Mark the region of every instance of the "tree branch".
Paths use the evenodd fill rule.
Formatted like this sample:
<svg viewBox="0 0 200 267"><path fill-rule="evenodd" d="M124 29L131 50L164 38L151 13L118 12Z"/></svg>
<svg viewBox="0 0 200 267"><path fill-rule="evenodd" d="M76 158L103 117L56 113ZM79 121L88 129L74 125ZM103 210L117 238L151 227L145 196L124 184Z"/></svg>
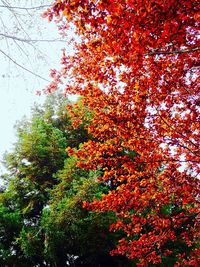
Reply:
<svg viewBox="0 0 200 267"><path fill-rule="evenodd" d="M41 9L51 7L51 5L44 5L32 7L24 7L14 6L0 5L0 8L8 8L9 7L11 9L27 10Z"/></svg>
<svg viewBox="0 0 200 267"><path fill-rule="evenodd" d="M59 39L25 39L15 36L8 35L6 34L0 33L0 36L10 39L16 40L17 41L29 43L32 42L66 42L66 41Z"/></svg>
<svg viewBox="0 0 200 267"><path fill-rule="evenodd" d="M50 81L36 73L35 73L21 65L21 64L18 63L7 54L2 50L0 48L0 52L5 56L16 65L24 70L29 73L45 81L50 82Z"/></svg>
<svg viewBox="0 0 200 267"><path fill-rule="evenodd" d="M173 54L188 53L194 52L198 50L200 50L200 47L195 47L197 48L189 49L176 50L172 51L155 51L148 53L145 54L145 56L150 55L156 55Z"/></svg>
<svg viewBox="0 0 200 267"><path fill-rule="evenodd" d="M158 111L158 115L165 124L176 133L177 133L183 137L185 139L187 139L187 136L184 135L184 134L177 130L165 120L166 119L162 117L159 113ZM198 149L199 149L199 146L197 145L189 139L190 140L187 140L188 142ZM187 147L184 148L186 148L192 153L196 155L196 153L191 150Z"/></svg>

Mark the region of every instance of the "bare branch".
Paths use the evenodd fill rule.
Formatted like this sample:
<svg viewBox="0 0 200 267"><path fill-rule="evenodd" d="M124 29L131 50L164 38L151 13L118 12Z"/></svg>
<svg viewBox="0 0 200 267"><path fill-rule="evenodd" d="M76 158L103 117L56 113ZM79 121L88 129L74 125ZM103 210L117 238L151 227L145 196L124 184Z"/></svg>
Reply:
<svg viewBox="0 0 200 267"><path fill-rule="evenodd" d="M29 35L24 28L19 19L17 14L16 14L14 10L11 9L9 4L6 3L2 0L2 1L6 7L13 15L20 26L21 28L28 38L30 38Z"/></svg>
<svg viewBox="0 0 200 267"><path fill-rule="evenodd" d="M2 50L0 48L0 52L5 56L11 61L19 67L26 71L27 72L45 81L50 82L50 81L36 73L35 73L28 69L23 66L13 59L7 54Z"/></svg>
<svg viewBox="0 0 200 267"><path fill-rule="evenodd" d="M10 39L16 40L17 41L29 43L32 42L32 43L35 42L66 42L65 40L57 39L25 39L15 36L8 35L6 34L0 33L0 36Z"/></svg>
<svg viewBox="0 0 200 267"><path fill-rule="evenodd" d="M9 7L11 9L26 10L32 10L37 9L40 10L38 9L48 8L52 6L50 5L44 5L32 7L24 7L14 6L0 5L0 8L8 8Z"/></svg>

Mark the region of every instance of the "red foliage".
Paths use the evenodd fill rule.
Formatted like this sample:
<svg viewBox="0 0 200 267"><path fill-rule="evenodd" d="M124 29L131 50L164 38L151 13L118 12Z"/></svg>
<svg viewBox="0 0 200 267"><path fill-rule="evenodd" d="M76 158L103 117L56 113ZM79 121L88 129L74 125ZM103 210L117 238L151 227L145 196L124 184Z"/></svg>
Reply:
<svg viewBox="0 0 200 267"><path fill-rule="evenodd" d="M163 258L173 254L175 245L180 246L187 246L188 253L180 252L176 255L177 261L174 266L199 266L198 257L200 252L195 247L198 239L199 183L197 176L200 170L199 131L199 89L198 85L199 69L198 61L199 49L199 2L192 0L147 0L105 0L74 0L68 1L56 0L48 12L49 20L56 17L61 29L66 29L72 22L76 27L76 32L82 39L77 41L74 56L69 56L64 53L62 59L63 69L55 75L52 90L54 90L62 78L66 78L66 92L71 94L75 93L83 96L83 103L92 114L92 119L88 127L89 132L93 137L93 141L86 142L76 154L80 159L79 166L88 169L102 168L103 176L98 178L110 186L110 194L102 196L102 200L95 201L89 206L99 211L113 210L119 220L110 227L112 231L124 230L124 236L113 253L126 254L129 258L138 260L138 266L146 266L150 264L160 264ZM181 163L185 165L185 170L180 172ZM77 115L74 120L76 126Z"/></svg>

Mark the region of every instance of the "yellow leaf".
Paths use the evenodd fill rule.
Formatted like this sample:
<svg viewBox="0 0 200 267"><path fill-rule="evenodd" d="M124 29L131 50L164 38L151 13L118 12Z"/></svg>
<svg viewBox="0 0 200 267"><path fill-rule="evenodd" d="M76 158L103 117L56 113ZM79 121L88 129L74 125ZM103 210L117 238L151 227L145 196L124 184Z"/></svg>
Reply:
<svg viewBox="0 0 200 267"><path fill-rule="evenodd" d="M99 45L97 48L97 52L100 52L101 51L101 47Z"/></svg>

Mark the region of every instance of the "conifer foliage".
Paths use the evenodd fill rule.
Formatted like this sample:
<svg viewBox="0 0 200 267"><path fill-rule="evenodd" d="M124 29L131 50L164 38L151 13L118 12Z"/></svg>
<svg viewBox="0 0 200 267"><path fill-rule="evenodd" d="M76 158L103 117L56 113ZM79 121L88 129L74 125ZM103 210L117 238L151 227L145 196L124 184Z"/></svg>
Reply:
<svg viewBox="0 0 200 267"><path fill-rule="evenodd" d="M113 211L103 214L85 210L82 206L83 201L92 201L93 198L97 198L108 191L106 186L96 181L97 172L83 170L75 166L78 160L75 156L67 157L65 148L70 145L75 149L83 142L88 140L88 136L82 125L74 130L65 107L70 102L62 95L53 94L48 96L43 106L34 106L31 119L25 118L16 124L17 138L12 150L5 154L4 161L6 169L4 175L0 175L0 267L35 267L54 266L63 267L67 266L80 267L100 267L109 266L124 267L131 266L131 262L127 258L118 256L112 257L109 252L113 249L117 238L115 234L109 231L109 226L115 218ZM77 106L81 106L80 102Z"/></svg>

